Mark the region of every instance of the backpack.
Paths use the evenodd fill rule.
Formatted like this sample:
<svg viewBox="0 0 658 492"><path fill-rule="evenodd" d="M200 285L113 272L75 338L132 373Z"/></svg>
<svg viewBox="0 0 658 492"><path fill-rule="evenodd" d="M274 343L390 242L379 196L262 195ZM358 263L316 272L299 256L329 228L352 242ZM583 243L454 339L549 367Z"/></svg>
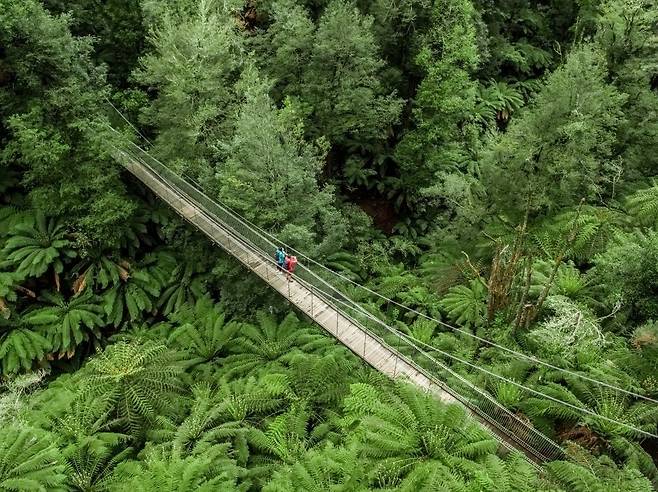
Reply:
<svg viewBox="0 0 658 492"><path fill-rule="evenodd" d="M291 272L293 272L298 262L296 256L293 256L289 257L288 267L288 271Z"/></svg>

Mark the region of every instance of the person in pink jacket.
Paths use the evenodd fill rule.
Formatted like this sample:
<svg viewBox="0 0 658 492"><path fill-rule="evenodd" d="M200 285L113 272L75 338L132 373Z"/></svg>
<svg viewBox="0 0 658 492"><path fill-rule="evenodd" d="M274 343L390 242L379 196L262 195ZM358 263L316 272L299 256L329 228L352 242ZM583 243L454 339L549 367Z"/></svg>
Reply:
<svg viewBox="0 0 658 492"><path fill-rule="evenodd" d="M291 278L291 277L294 272L298 262L296 256L292 255L294 256L287 256L284 265L284 267L287 273L287 278L289 282Z"/></svg>

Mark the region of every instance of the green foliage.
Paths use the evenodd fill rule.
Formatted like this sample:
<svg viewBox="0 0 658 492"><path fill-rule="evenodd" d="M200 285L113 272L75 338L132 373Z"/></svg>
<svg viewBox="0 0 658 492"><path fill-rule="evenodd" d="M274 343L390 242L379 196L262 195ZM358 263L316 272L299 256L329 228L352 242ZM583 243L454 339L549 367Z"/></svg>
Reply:
<svg viewBox="0 0 658 492"><path fill-rule="evenodd" d="M29 312L24 318L25 322L31 325L39 326L44 335L50 340L52 350L58 352L62 356L65 352L69 358L74 352L76 347L84 341L101 339L100 329L106 324L101 316L103 309L97 302L97 298L93 294L87 293L67 300L60 294L46 293L42 295L41 300L47 304L46 306Z"/></svg>
<svg viewBox="0 0 658 492"><path fill-rule="evenodd" d="M629 96L624 108L627 119L620 129L620 153L624 160L625 172L634 177L640 174L652 177L655 173L658 129L657 102L655 96L655 76L658 65L658 38L654 28L658 18L658 6L654 0L609 0L602 3L598 12L595 39L605 52L612 79L617 87Z"/></svg>
<svg viewBox="0 0 658 492"><path fill-rule="evenodd" d="M35 217L34 221L24 222L15 225L9 232L9 236L2 250L6 265L14 267L18 275L37 277L41 276L52 266L53 271L56 275L62 273L64 268L64 260L75 257L76 253L71 247L71 242L67 238L67 233L65 225L54 218L47 219L42 213L38 212Z"/></svg>
<svg viewBox="0 0 658 492"><path fill-rule="evenodd" d="M491 201L500 210L520 216L527 203L526 196L531 195L531 211L555 210L574 203L583 198L593 201L610 196L621 167L613 153L615 131L623 120L623 114L620 109L627 97L607 83L605 61L601 52L590 46L582 46L570 53L564 65L551 74L531 109L510 124L508 131L495 141L482 163L484 184Z"/></svg>
<svg viewBox="0 0 658 492"><path fill-rule="evenodd" d="M113 138L108 122L130 135L134 130L105 102L110 99L139 128L141 144L175 170L285 241L394 301L507 346L595 379L656 398L658 391L655 177L658 135L656 0L551 1L534 4L518 0L353 0L176 1L0 0L0 365L5 379L0 385L0 487L4 490L478 490L645 490L658 484L658 473L646 435L604 417L656 433L656 406L515 358L497 348L439 329L438 324L351 286L345 292L401 332L483 368L599 415L578 411L457 364L450 369L487 390L517 416L566 445L572 461L551 463L541 475L516 453L502 455L495 440L458 407L447 406L408 387L395 387L318 329L288 314L288 303L167 210L167 205L111 160ZM497 303L496 279L510 291L493 321L485 322L487 302ZM510 271L500 274L492 244L510 244ZM514 313L540 304L527 325L509 325ZM576 440L599 458L569 444ZM84 361L92 346L100 353ZM468 251L470 266L458 255Z"/></svg>
<svg viewBox="0 0 658 492"><path fill-rule="evenodd" d="M479 468L477 461L497 449L498 443L493 437L480 427L470 423L463 409L456 405L438 405L432 397L419 393L411 387L405 385L397 386L394 392L383 396L372 386L356 383L352 388L352 393L345 401L347 413L346 422L357 426L354 432L355 439L362 443L360 453L374 464L370 475L381 487L409 483L424 483L425 487L436 487L443 481L450 481L458 479L450 470L458 467L468 475Z"/></svg>
<svg viewBox="0 0 658 492"><path fill-rule="evenodd" d="M132 452L132 448L127 448L115 453L113 449L103 448L100 450L95 449L87 443L76 447L74 452L70 453L67 459L68 468L67 473L70 482L77 490L86 491L107 490L113 481L111 474L116 466L129 457Z"/></svg>
<svg viewBox="0 0 658 492"><path fill-rule="evenodd" d="M140 492L153 492L167 490L192 490L200 492L209 492L219 490L230 492L234 491L245 490L245 487L236 487L236 479L240 474L240 470L231 458L226 445L202 446L193 455L183 456L175 450L167 451L155 448L147 450L144 461L133 461L122 463L115 471L107 490L114 491L134 490Z"/></svg>
<svg viewBox="0 0 658 492"><path fill-rule="evenodd" d="M165 6L149 38L153 49L141 59L141 68L134 74L139 82L157 88L158 96L145 112L144 119L159 130L156 145L157 154L165 161L187 170L195 176L205 174L203 160L220 149L210 149L219 140L223 140L228 136L236 97L231 84L236 80L243 63L243 41L238 37L226 3L209 0L197 3L191 15L183 15L172 5Z"/></svg>
<svg viewBox="0 0 658 492"><path fill-rule="evenodd" d="M583 492L593 490L598 490L605 492L621 491L626 492L647 492L652 490L651 483L635 469L628 467L618 468L609 458L604 457L597 459L592 458L583 466L574 463L559 461L549 463L546 467L550 474L551 479L567 489L576 492Z"/></svg>
<svg viewBox="0 0 658 492"><path fill-rule="evenodd" d="M181 324L173 330L168 338L168 343L183 350L187 350L191 355L201 358L206 361L210 361L221 355L226 355L228 344L238 331L240 325L236 323L225 323L225 314L208 298L204 297L199 299L193 308L188 305L183 306L169 317L171 322Z"/></svg>
<svg viewBox="0 0 658 492"><path fill-rule="evenodd" d="M556 295L547 297L545 306L551 315L536 328L529 332L526 339L535 347L536 353L548 358L554 358L558 361L568 361L582 366L597 360L607 343L598 321L589 309L563 296Z"/></svg>
<svg viewBox="0 0 658 492"><path fill-rule="evenodd" d="M646 234L641 232L631 233L618 233L613 243L602 253L594 257L596 278L604 287L606 295L605 299L610 306L614 306L617 302L621 302L626 312L642 320L658 317L658 305L653 294L658 285L658 271L656 267L658 259L658 233L650 229ZM634 260L628 262L629 257Z"/></svg>
<svg viewBox="0 0 658 492"><path fill-rule="evenodd" d="M163 345L152 342L142 344L134 343L118 342L90 360L85 370L83 386L85 394L89 397L103 398L113 406L115 416L121 420L123 426L135 433L142 431L145 423L151 422L159 415L165 415L172 411L169 405L174 396L183 392L180 376L183 370L182 363L182 354L170 351Z"/></svg>
<svg viewBox="0 0 658 492"><path fill-rule="evenodd" d="M362 473L357 464L357 457L353 449L336 448L330 443L320 449L315 448L305 453L299 461L291 465L281 468L275 472L272 480L263 488L263 492L323 492L327 490L338 492L362 492L370 489L360 483L358 478Z"/></svg>
<svg viewBox="0 0 658 492"><path fill-rule="evenodd" d="M440 305L447 313L448 317L458 325L464 325L468 327L479 327L484 324L486 316L486 300L487 288L478 280L472 280L468 286L462 285L451 287L441 301Z"/></svg>
<svg viewBox="0 0 658 492"><path fill-rule="evenodd" d="M627 208L630 215L637 221L638 225L651 226L656 226L658 218L658 183L654 182L651 187L637 190L627 198Z"/></svg>
<svg viewBox="0 0 658 492"><path fill-rule="evenodd" d="M44 359L46 355L51 349L51 343L47 338L29 328L24 321L18 320L17 322L13 316L10 320L0 319L0 360L2 363L2 374L16 373L20 371L26 371L32 368L33 364Z"/></svg>
<svg viewBox="0 0 658 492"><path fill-rule="evenodd" d="M135 204L126 197L124 184L118 179L119 167L108 158L107 143L111 141L102 107L107 90L103 70L91 63L92 42L90 38L72 36L69 30L70 17L52 16L35 0L22 1L5 0L0 15L0 44L5 47L0 68L0 112L2 116L3 142L0 163L11 166L20 171L22 185L26 187L33 206L55 216L65 216L67 224L74 224L86 239L110 244L117 239L116 228L134 212Z"/></svg>
<svg viewBox="0 0 658 492"><path fill-rule="evenodd" d="M319 21L315 38L310 50L308 67L304 72L301 96L312 105L313 136L323 135L332 143L346 144L352 141L365 143L385 138L391 126L397 121L401 108L401 101L392 93L386 93L378 76L384 65L377 52L377 47L372 31L372 19L364 16L351 4L343 0L334 0L329 3Z"/></svg>
<svg viewBox="0 0 658 492"><path fill-rule="evenodd" d="M207 276L200 273L198 266L191 263L187 263L176 266L168 282L170 286L164 289L159 297L159 305L164 315L180 310L187 303L193 304L197 300L202 298L207 292Z"/></svg>
<svg viewBox="0 0 658 492"><path fill-rule="evenodd" d="M64 461L56 445L52 440L52 436L45 432L35 429L6 426L0 429L0 489L11 491L66 491L66 478Z"/></svg>
<svg viewBox="0 0 658 492"><path fill-rule="evenodd" d="M233 340L230 347L231 354L224 361L224 369L227 376L256 374L266 369L272 371L283 367L292 360L294 356L302 351L311 353L329 348L332 344L328 338L307 327L302 327L300 322L291 312L282 323L278 324L274 318L261 312L257 314L259 325L244 324L239 327L240 335Z"/></svg>
<svg viewBox="0 0 658 492"><path fill-rule="evenodd" d="M567 382L568 386L551 382L541 386L541 391L555 399L569 403L571 407L549 400L532 397L528 399L525 405L527 412L531 415L552 417L559 421L565 421L573 424L581 423L598 435L609 439L617 437L639 438L643 435L635 429L639 429L646 432L655 433L658 420L658 409L655 405L642 401L632 401L629 397L614 390L596 386L569 376ZM577 410L573 406L587 409L595 415L585 414ZM629 426L622 426L613 421L621 422Z"/></svg>
<svg viewBox="0 0 658 492"><path fill-rule="evenodd" d="M219 183L219 197L231 207L243 214L250 220L267 229L276 228L280 230L279 235L284 242L308 250L317 245L320 251L332 250L345 242L346 225L344 220L333 206L333 187L320 188L317 181L326 150L324 143L310 144L304 140L302 126L294 105L287 104L281 109L277 109L268 95L268 82L262 80L252 65L243 72L239 87L245 98L236 123L236 131L228 146L230 157L221 168L217 176Z"/></svg>
<svg viewBox="0 0 658 492"><path fill-rule="evenodd" d="M103 306L109 323L117 327L127 318L131 321L135 321L144 311L155 313L158 304L157 300L163 287L171 277L173 258L167 254L154 254L148 256L138 265L126 264L120 272L120 277L122 281L103 293Z"/></svg>
<svg viewBox="0 0 658 492"><path fill-rule="evenodd" d="M473 4L468 0L450 1L442 0L434 3L430 28L421 38L421 46L415 57L415 62L423 77L414 98L413 116L415 128L405 134L396 149L404 189L413 196L412 203L428 198L435 199L443 192L442 183L449 180L450 175L458 176L464 169L463 163L468 160L466 147L472 133L469 127L475 111L476 84L470 79L469 72L479 63L475 37Z"/></svg>

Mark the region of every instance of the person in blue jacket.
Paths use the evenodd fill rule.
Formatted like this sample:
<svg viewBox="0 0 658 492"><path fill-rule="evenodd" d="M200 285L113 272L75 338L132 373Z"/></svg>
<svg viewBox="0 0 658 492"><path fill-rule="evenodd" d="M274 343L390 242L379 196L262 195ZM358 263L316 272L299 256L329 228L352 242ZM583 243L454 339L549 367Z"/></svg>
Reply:
<svg viewBox="0 0 658 492"><path fill-rule="evenodd" d="M275 253L275 259L278 266L278 269L283 272L285 271L284 266L285 260L287 255L283 247L278 247Z"/></svg>

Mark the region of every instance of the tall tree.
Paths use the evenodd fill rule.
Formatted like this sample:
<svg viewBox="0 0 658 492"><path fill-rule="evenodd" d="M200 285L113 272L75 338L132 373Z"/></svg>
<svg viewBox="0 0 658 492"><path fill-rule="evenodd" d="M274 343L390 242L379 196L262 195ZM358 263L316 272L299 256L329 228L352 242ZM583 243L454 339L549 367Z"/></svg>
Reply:
<svg viewBox="0 0 658 492"><path fill-rule="evenodd" d="M119 168L109 157L107 118L103 117L106 91L104 72L90 62L92 47L91 38L76 38L69 32L69 20L65 17L53 17L35 0L20 1L4 0L0 9L0 88L0 139L3 148L0 152L0 166L15 166L22 171L22 184L30 190L30 197L36 208L55 214L65 214L68 222L73 223L87 240L106 242L117 241L122 223L134 213L135 204L126 197L123 185L118 178Z"/></svg>
<svg viewBox="0 0 658 492"><path fill-rule="evenodd" d="M424 203L436 201L437 197L445 191L442 184L449 180L448 176L463 172L469 159L469 145L473 144L474 128L471 124L475 107L475 84L470 75L477 65L478 59L474 21L474 10L470 0L438 0L433 6L431 26L420 38L420 47L414 61L423 78L412 101L412 116L414 127L405 134L396 149L396 156L399 162L401 186L408 198L408 204L421 210Z"/></svg>
<svg viewBox="0 0 658 492"><path fill-rule="evenodd" d="M614 147L618 127L623 120L621 109L626 97L606 81L607 73L605 60L602 53L592 46L582 46L570 54L564 65L551 74L534 104L518 119L512 122L507 132L493 142L482 163L484 182L490 201L500 211L511 214L514 219L519 219L525 210L530 196L531 212L536 213L576 204L582 197L593 203L603 201L610 197L621 170L619 161L615 158Z"/></svg>
<svg viewBox="0 0 658 492"><path fill-rule="evenodd" d="M192 12L178 12L173 8L165 8L148 38L154 49L141 60L141 66L135 73L136 80L157 92L157 96L144 113L144 121L157 129L156 152L167 163L191 172L196 176L209 171L208 161L224 154L221 148L216 146L217 140L226 138L231 134L232 114L237 98L232 88L239 75L242 64L243 54L242 42L237 32L229 9L212 0L205 0L198 3Z"/></svg>
<svg viewBox="0 0 658 492"><path fill-rule="evenodd" d="M620 147L628 180L643 174L655 175L658 161L658 34L655 29L658 24L658 3L654 0L609 0L603 4L597 23L596 40L606 54L611 79L616 87L629 96L623 107L626 119L620 127Z"/></svg>
<svg viewBox="0 0 658 492"><path fill-rule="evenodd" d="M308 64L302 76L301 97L312 109L312 124L308 132L313 136L325 136L331 143L359 145L363 147L386 138L390 133L392 125L397 122L401 107L401 100L392 93L385 93L379 77L384 66L372 30L372 18L365 16L352 4L343 0L333 0L326 8L319 22L308 60Z"/></svg>
<svg viewBox="0 0 658 492"><path fill-rule="evenodd" d="M270 84L261 78L254 67L250 66L244 72L236 89L245 96L236 123L235 134L226 147L229 157L217 173L220 198L230 206L243 213L246 217L262 226L279 230L281 239L292 244L308 248L318 245L321 250L338 249L345 240L347 225L333 205L333 189L328 186L320 189L318 181L326 149L324 142L308 143L303 137L303 127L299 118L296 105L290 104L278 110L268 95Z"/></svg>

